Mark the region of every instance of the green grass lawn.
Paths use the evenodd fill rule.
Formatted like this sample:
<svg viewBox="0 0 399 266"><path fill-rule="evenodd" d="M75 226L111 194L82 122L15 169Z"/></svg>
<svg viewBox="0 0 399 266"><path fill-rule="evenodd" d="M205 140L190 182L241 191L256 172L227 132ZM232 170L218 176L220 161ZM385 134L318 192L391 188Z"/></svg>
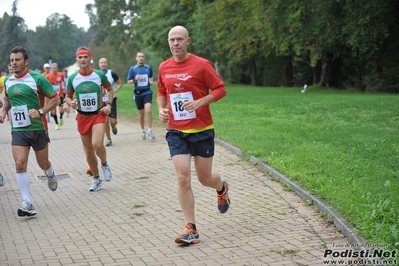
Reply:
<svg viewBox="0 0 399 266"><path fill-rule="evenodd" d="M399 147L399 112L398 107L399 95L385 94L376 94L353 92L308 89L305 94L301 94L301 88L270 88L239 85L227 85L227 96L220 101L211 105L217 138L221 139L232 144L248 155L254 156L302 185L319 198L327 201L333 206L350 222L357 227L359 233L371 243L394 245L399 242L399 169L398 165ZM126 84L118 94L118 113L129 119L137 120L137 113L132 96L132 89ZM156 86L153 86L154 96L153 118L158 121L156 102Z"/></svg>

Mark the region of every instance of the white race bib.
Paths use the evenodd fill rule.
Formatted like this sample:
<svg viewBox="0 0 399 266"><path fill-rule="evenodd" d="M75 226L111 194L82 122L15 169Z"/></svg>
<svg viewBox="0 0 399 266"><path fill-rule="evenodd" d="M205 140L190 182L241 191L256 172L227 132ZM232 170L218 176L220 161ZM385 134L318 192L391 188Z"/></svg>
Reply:
<svg viewBox="0 0 399 266"><path fill-rule="evenodd" d="M174 120L184 120L196 118L196 113L195 111L190 113L182 107L182 104L186 101L193 101L193 99L192 92L185 92L181 93L178 93L170 94L170 99L172 111L174 118Z"/></svg>
<svg viewBox="0 0 399 266"><path fill-rule="evenodd" d="M89 93L85 94L80 94L79 96L80 110L84 112L93 112L97 111L97 93Z"/></svg>
<svg viewBox="0 0 399 266"><path fill-rule="evenodd" d="M59 94L60 90L60 85L58 84L54 84L53 87L55 91Z"/></svg>
<svg viewBox="0 0 399 266"><path fill-rule="evenodd" d="M17 128L22 127L26 127L32 124L29 116L28 113L27 105L23 105L21 106L13 106L11 109L12 119L13 127Z"/></svg>
<svg viewBox="0 0 399 266"><path fill-rule="evenodd" d="M148 74L139 74L139 79L137 83L137 86L148 86Z"/></svg>

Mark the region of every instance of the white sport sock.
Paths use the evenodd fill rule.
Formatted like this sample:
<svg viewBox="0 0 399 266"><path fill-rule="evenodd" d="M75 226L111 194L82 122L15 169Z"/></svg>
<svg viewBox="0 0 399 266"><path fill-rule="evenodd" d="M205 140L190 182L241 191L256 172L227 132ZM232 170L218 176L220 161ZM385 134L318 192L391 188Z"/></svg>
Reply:
<svg viewBox="0 0 399 266"><path fill-rule="evenodd" d="M28 201L31 202L30 199L30 178L27 172L23 172L25 173L17 173L17 180L22 196L23 199Z"/></svg>
<svg viewBox="0 0 399 266"><path fill-rule="evenodd" d="M50 160L50 165L49 169L45 170L44 171L47 177L50 177L53 173L53 171L51 162Z"/></svg>
<svg viewBox="0 0 399 266"><path fill-rule="evenodd" d="M152 132L152 128L148 128L148 133Z"/></svg>

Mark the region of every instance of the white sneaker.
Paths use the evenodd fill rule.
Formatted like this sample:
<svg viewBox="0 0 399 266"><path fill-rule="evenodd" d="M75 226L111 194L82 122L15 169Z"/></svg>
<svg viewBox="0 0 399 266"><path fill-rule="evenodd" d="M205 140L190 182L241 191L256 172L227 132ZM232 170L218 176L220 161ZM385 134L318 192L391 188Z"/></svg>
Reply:
<svg viewBox="0 0 399 266"><path fill-rule="evenodd" d="M54 170L51 176L47 176L47 173L46 175L48 179L48 187L49 187L51 191L56 191L58 187L58 180L56 176L55 175Z"/></svg>
<svg viewBox="0 0 399 266"><path fill-rule="evenodd" d="M22 217L27 216L33 216L37 214L33 206L29 201L25 200L22 203L21 207L17 210L18 216Z"/></svg>
<svg viewBox="0 0 399 266"><path fill-rule="evenodd" d="M143 131L141 134L141 140L145 140L146 138L146 132Z"/></svg>
<svg viewBox="0 0 399 266"><path fill-rule="evenodd" d="M106 165L101 165L103 171L104 177L104 178L107 182L112 180L113 176L112 172L108 163L104 164Z"/></svg>
<svg viewBox="0 0 399 266"><path fill-rule="evenodd" d="M152 131L148 132L148 139L155 139L155 137Z"/></svg>
<svg viewBox="0 0 399 266"><path fill-rule="evenodd" d="M103 183L103 179L102 181L101 177L97 177L99 178L93 178L93 180L89 190L90 192L97 191L99 190Z"/></svg>

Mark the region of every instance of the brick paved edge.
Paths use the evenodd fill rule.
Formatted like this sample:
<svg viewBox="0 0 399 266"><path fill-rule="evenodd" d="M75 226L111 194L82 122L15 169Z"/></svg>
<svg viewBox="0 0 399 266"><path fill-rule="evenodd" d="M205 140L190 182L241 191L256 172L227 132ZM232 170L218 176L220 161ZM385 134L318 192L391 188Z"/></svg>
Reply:
<svg viewBox="0 0 399 266"><path fill-rule="evenodd" d="M347 221L332 207L326 202L312 195L305 189L296 182L291 180L286 176L273 168L267 164L261 161L255 157L246 155L242 151L235 147L219 139L215 139L216 143L226 148L264 170L273 178L277 181L283 182L288 185L292 187L299 196L306 200L311 202L319 212L325 213L327 216L348 240L356 247L363 249L368 244L366 240L360 235L356 233L357 229Z"/></svg>

